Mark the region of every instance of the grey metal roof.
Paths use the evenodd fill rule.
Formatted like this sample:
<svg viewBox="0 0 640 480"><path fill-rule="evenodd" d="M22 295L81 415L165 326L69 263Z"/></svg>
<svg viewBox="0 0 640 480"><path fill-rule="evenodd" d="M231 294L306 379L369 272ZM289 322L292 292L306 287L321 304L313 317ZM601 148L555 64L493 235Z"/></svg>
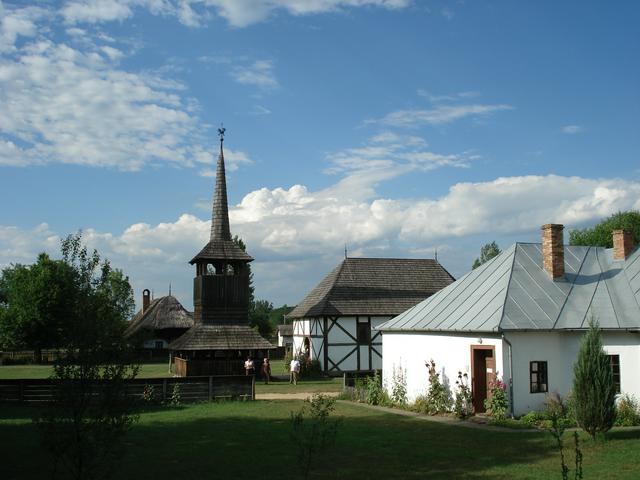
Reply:
<svg viewBox="0 0 640 480"><path fill-rule="evenodd" d="M613 261L613 249L582 246L565 246L565 278L554 282L543 269L541 244L517 243L477 269L470 272L446 288L380 326L378 330L407 331L437 331L492 332L515 330L546 330L585 329L593 316L603 329L640 329L640 250L636 249L625 261Z"/></svg>
<svg viewBox="0 0 640 480"><path fill-rule="evenodd" d="M436 260L430 259L357 258L346 258L318 284L303 300L296 308L286 315L287 319L332 315L396 315L452 283L454 279Z"/></svg>

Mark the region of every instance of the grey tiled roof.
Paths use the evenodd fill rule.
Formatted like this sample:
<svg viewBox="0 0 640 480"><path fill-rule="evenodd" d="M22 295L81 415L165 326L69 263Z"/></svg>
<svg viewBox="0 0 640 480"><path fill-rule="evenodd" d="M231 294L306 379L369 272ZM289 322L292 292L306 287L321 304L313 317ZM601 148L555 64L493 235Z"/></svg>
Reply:
<svg viewBox="0 0 640 480"><path fill-rule="evenodd" d="M640 251L636 249L625 261L613 261L612 249L581 246L565 246L565 278L554 282L543 269L541 244L517 243L477 269L470 272L448 287L380 326L379 330L496 332L514 330L546 330L585 329L593 316L603 329L640 329Z"/></svg>
<svg viewBox="0 0 640 480"><path fill-rule="evenodd" d="M454 279L437 261L430 259L346 258L316 286L293 311L288 314L287 318L298 318L328 315L396 315L452 283Z"/></svg>
<svg viewBox="0 0 640 480"><path fill-rule="evenodd" d="M143 315L142 310L138 311L129 324L125 332L125 336L129 337L142 329L147 330L159 330L166 329L183 328L187 329L193 326L194 322L192 313L185 310L181 303L174 297L170 295L152 300Z"/></svg>
<svg viewBox="0 0 640 480"><path fill-rule="evenodd" d="M259 335L257 332L247 325L198 324L191 328L180 337L170 344L169 348L173 350L236 350L259 349L263 350L275 348L272 344Z"/></svg>
<svg viewBox="0 0 640 480"><path fill-rule="evenodd" d="M292 336L293 334L293 325L291 324L284 324L282 325L278 325L278 332L279 332L281 336Z"/></svg>

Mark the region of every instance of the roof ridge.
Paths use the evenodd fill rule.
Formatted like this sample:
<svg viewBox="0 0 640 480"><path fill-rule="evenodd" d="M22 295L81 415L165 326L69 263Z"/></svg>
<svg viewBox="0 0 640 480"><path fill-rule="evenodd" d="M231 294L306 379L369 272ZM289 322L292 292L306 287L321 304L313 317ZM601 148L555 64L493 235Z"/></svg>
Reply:
<svg viewBox="0 0 640 480"><path fill-rule="evenodd" d="M498 323L498 331L502 331L502 322L504 318L506 307L506 303L509 296L509 291L513 277L513 273L517 251L518 251L518 244L526 242L516 242L513 246L513 257L511 266L509 270L509 278L507 281L507 287L505 291L504 300L502 307L502 312L500 316L500 319Z"/></svg>
<svg viewBox="0 0 640 480"><path fill-rule="evenodd" d="M566 295L562 304L559 310L555 321L553 324L552 328L555 329L558 323L564 309L567 304L575 285L575 280L571 284L570 288ZM581 262L580 265L575 274L577 279L593 246L588 246L588 249ZM597 258L597 251L594 251Z"/></svg>

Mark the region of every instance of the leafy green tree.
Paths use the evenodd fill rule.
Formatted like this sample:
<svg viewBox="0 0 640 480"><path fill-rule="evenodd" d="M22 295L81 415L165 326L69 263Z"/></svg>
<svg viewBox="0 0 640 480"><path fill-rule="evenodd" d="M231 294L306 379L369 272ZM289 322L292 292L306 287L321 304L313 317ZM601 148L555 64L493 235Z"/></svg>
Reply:
<svg viewBox="0 0 640 480"><path fill-rule="evenodd" d="M257 328L259 333L264 337L269 337L273 332L272 326L269 322L270 313L273 309L273 304L266 300L258 300L251 303L249 314L249 323L251 327Z"/></svg>
<svg viewBox="0 0 640 480"><path fill-rule="evenodd" d="M578 229L570 231L569 238L570 245L599 246L609 248L613 247L612 232L619 229L627 230L633 233L634 239L636 244L640 244L640 211L634 210L623 212L618 212L603 220L592 228Z"/></svg>
<svg viewBox="0 0 640 480"><path fill-rule="evenodd" d="M480 257L475 259L472 265L472 269L475 269L501 253L500 249L495 241L482 246L480 252Z"/></svg>
<svg viewBox="0 0 640 480"><path fill-rule="evenodd" d="M37 262L30 266L14 265L5 269L0 278L0 344L6 349L34 349L39 362L42 349L59 347L64 343L65 325L72 315L77 288L73 269L63 261L53 260L45 253L38 255Z"/></svg>
<svg viewBox="0 0 640 480"><path fill-rule="evenodd" d="M251 265L247 263L247 267L249 275L249 284L250 306L254 300L254 293L255 289L253 283L253 275ZM242 239L238 235L234 235L232 239L233 243L240 248L246 253L246 245Z"/></svg>
<svg viewBox="0 0 640 480"><path fill-rule="evenodd" d="M132 399L127 394L127 380L135 378L139 368L131 359L131 354L122 335L128 318L134 308L131 288L127 279L119 270L113 270L107 260L102 260L97 251L89 252L78 233L67 237L62 243L62 263L71 274L69 296L66 300L70 306L67 316L61 324L63 332L60 342L68 353L56 361L51 379L58 385L56 401L34 420L42 435L43 446L53 455L52 477L87 479L107 478L112 475L124 450L123 437L137 417L132 412Z"/></svg>
<svg viewBox="0 0 640 480"><path fill-rule="evenodd" d="M126 321L134 311L133 292L127 277L119 270L112 269L108 261L101 261L97 251L88 252L81 242L81 233L67 237L62 243L62 260L53 260L47 254L41 253L34 264L29 266L15 265L4 270L0 279L0 342L3 348L23 348L34 349L39 360L41 350L47 348L77 348L79 342L92 342L103 341L107 337L119 337L126 326Z"/></svg>
<svg viewBox="0 0 640 480"><path fill-rule="evenodd" d="M615 418L615 389L610 361L608 356L603 350L600 330L597 322L591 319L589 327L582 340L577 360L574 366L574 376L573 393L575 401L575 412L578 425L594 438L598 432L606 432L613 426Z"/></svg>

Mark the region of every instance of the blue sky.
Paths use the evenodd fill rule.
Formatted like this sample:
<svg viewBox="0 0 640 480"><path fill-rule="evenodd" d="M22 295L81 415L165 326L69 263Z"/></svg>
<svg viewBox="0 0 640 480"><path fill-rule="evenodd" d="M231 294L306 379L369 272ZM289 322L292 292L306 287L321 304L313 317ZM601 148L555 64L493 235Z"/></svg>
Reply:
<svg viewBox="0 0 640 480"><path fill-rule="evenodd" d="M484 242L495 240L504 248L516 240L537 241L541 223L564 223L568 229L590 225L618 210L640 208L639 130L640 94L640 7L634 2L561 2L370 0L73 0L57 2L0 2L0 266L33 261L38 251L58 252L59 238L82 228L86 240L131 277L137 300L143 287L164 295L171 281L174 293L190 308L192 268L186 263L207 240L218 125L223 121L227 130L226 152L232 232L243 236L253 257L257 295L277 303L294 304L340 261L346 243L351 256L431 257L437 248L440 262L457 277L465 273Z"/></svg>

